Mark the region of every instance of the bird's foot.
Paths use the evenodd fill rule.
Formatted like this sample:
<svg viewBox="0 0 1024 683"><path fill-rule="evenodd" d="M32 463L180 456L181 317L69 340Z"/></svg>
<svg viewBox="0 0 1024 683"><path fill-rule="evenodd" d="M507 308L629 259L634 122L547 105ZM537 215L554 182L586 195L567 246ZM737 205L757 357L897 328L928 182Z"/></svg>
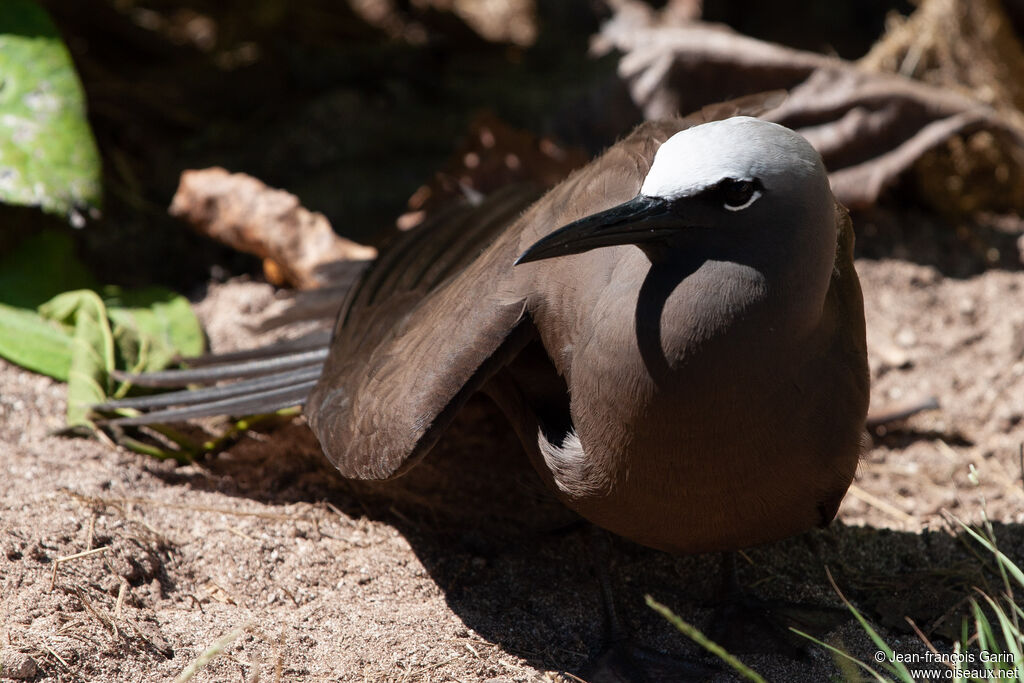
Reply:
<svg viewBox="0 0 1024 683"><path fill-rule="evenodd" d="M801 603L762 599L741 592L730 596L718 606L707 636L733 654L781 654L793 659L803 659L808 652L809 640L793 631L798 630L818 638L823 638L830 631L847 621L850 617L850 612L839 608Z"/></svg>
<svg viewBox="0 0 1024 683"><path fill-rule="evenodd" d="M584 679L590 683L685 683L705 680L720 669L680 655L670 655L641 645L627 638L616 640L608 644L598 655L592 658L583 675Z"/></svg>

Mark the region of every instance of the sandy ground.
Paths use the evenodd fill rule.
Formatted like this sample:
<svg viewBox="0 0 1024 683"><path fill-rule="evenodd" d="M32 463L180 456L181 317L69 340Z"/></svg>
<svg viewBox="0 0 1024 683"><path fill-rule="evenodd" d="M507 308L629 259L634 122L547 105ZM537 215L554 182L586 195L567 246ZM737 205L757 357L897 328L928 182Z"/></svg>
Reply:
<svg viewBox="0 0 1024 683"><path fill-rule="evenodd" d="M81 681L173 681L222 637L230 642L192 681L510 681L575 680L602 635L602 610L586 550L588 532L541 490L500 417L484 400L471 404L452 432L423 465L395 484L370 487L343 482L325 463L301 422L254 433L214 459L186 466L153 460L100 442L50 436L63 423L64 386L0 362L0 678ZM839 606L824 568L900 652L922 651L906 615L947 650L972 586L999 589L967 543L950 535L943 510L977 523L986 507L1005 553L1019 559L1024 542L1020 447L1024 438L1024 272L989 271L967 279L948 278L931 268L895 260L858 262L865 289L876 408L935 394L943 406L878 434L832 527L745 553L741 581L762 596ZM644 605L648 593L700 627L707 625L720 574L715 557L675 557L613 539L610 566L622 610L651 646L701 658L694 646ZM226 348L243 339L238 310L265 306L271 295L265 284L233 283L213 289L201 308L215 346ZM798 659L769 654L743 657L770 680L827 680L837 672L829 654L814 648ZM851 622L828 633L828 639L870 661L876 649Z"/></svg>

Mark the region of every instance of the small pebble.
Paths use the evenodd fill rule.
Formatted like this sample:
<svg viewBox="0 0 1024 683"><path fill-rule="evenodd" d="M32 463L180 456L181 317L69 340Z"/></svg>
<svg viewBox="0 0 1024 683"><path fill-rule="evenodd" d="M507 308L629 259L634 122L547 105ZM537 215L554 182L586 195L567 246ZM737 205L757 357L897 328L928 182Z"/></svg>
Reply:
<svg viewBox="0 0 1024 683"><path fill-rule="evenodd" d="M11 650L3 652L0 656L0 678L19 680L27 680L35 677L38 673L38 666L32 657L24 653Z"/></svg>
<svg viewBox="0 0 1024 683"><path fill-rule="evenodd" d="M916 334L909 328L904 328L897 333L895 340L898 345L902 347L907 348L914 346L917 342Z"/></svg>

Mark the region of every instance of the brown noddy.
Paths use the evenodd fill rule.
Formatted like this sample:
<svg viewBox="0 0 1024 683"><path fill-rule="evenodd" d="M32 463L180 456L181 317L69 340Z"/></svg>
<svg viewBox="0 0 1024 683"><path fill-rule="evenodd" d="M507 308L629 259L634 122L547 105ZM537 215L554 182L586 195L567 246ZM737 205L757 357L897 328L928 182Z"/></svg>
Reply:
<svg viewBox="0 0 1024 683"><path fill-rule="evenodd" d="M779 539L831 522L855 472L862 446L869 387L862 296L853 263L853 231L846 210L834 199L821 158L806 140L787 128L747 116L694 125L694 118L646 123L536 201L514 188L406 236L377 260L344 299L327 352L322 337L296 342L272 362L242 354L224 370L205 368L160 374L153 380L214 381L221 376L259 375L239 384L201 390L200 407L181 407L112 422L135 424L211 414L263 411L306 401L305 413L327 456L345 477L379 480L399 476L427 454L471 394L486 391L509 418L539 475L567 506L605 529L645 545L674 552L730 550ZM106 407L162 407L190 401L172 396L114 402Z"/></svg>
<svg viewBox="0 0 1024 683"><path fill-rule="evenodd" d="M682 120L646 124L536 202L459 272L425 291L403 285L407 263L382 263L384 273L366 279L387 284L356 289L337 322L329 355L305 411L330 461L347 477L382 480L399 475L427 453L467 398L479 389L488 392L510 418L538 472L565 504L600 526L645 545L681 553L735 549L788 536L831 521L857 467L869 398L862 298L852 259L852 230L846 213L833 198L820 156L800 135L778 125L743 116L686 128ZM441 236L413 258L423 267L438 267L436 257L465 249L463 232Z"/></svg>
<svg viewBox="0 0 1024 683"><path fill-rule="evenodd" d="M235 384L110 402L102 407L160 410L111 424L144 424L211 415L267 412L305 401L305 416L330 460L346 478L385 479L401 475L427 454L470 396L481 390L494 399L514 427L532 464L563 504L604 528L646 546L681 553L733 550L787 537L832 520L854 475L861 450L869 394L863 304L853 261L853 231L847 211L833 198L820 157L803 137L784 127L745 116L694 125L700 117L646 123L537 200L534 191L511 186L474 207L462 207L402 237L347 291L330 338L318 334L267 349L226 355L227 364L133 378L139 384L168 385L248 378Z"/></svg>
<svg viewBox="0 0 1024 683"><path fill-rule="evenodd" d="M600 526L645 545L681 553L733 549L782 538L831 521L854 474L861 448L869 395L862 296L853 264L853 232L847 213L833 198L821 158L803 137L777 124L742 116L695 125L693 118L646 123L518 214L531 195L512 188L479 206L407 236L381 257L346 295L327 351L322 335L224 366L155 374L150 385L255 376L243 384L116 402L103 406L150 408L203 401L198 405L112 421L131 425L217 413L239 414L301 403L327 456L345 477L381 480L400 475L427 453L472 393L483 390L497 402L515 428L535 468L566 505Z"/></svg>

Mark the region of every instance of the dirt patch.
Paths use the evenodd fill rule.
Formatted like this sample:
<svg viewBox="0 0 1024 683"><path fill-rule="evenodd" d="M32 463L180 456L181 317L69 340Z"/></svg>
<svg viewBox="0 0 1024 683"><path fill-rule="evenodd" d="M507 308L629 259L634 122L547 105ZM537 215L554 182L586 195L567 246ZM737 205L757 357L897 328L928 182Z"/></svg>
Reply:
<svg viewBox="0 0 1024 683"><path fill-rule="evenodd" d="M601 636L602 610L586 550L587 532L540 488L499 415L483 400L472 403L440 447L408 476L390 485L354 485L335 476L301 422L253 434L213 460L182 467L126 452L103 443L50 436L63 422L64 386L4 364L0 368L0 454L5 484L0 496L0 646L5 674L35 680L171 680L225 635L237 635L193 680L513 680L557 680L559 670L578 673ZM827 529L746 552L740 579L763 595L838 606L824 567L902 653L921 650L903 618L909 615L938 641L959 628L957 613L972 584L997 589L962 542L947 534L943 509L976 523L985 504L1005 553L1019 559L1024 542L1024 507L1019 448L1024 439L1024 272L990 271L964 280L945 277L932 267L891 260L858 262L867 302L875 407L935 394L943 406L876 435L836 524ZM653 647L699 656L693 647L642 603L648 593L700 626L706 625L719 574L716 557L674 557L615 539L612 546L612 574L623 611ZM267 285L237 282L212 288L200 308L217 348L252 342L238 312L264 308L273 296ZM826 680L836 672L830 656L814 650L801 662L764 654L744 658L771 680ZM846 624L829 637L866 659L875 649L853 624ZM59 561L91 549L94 554ZM973 464L979 483L969 481Z"/></svg>

